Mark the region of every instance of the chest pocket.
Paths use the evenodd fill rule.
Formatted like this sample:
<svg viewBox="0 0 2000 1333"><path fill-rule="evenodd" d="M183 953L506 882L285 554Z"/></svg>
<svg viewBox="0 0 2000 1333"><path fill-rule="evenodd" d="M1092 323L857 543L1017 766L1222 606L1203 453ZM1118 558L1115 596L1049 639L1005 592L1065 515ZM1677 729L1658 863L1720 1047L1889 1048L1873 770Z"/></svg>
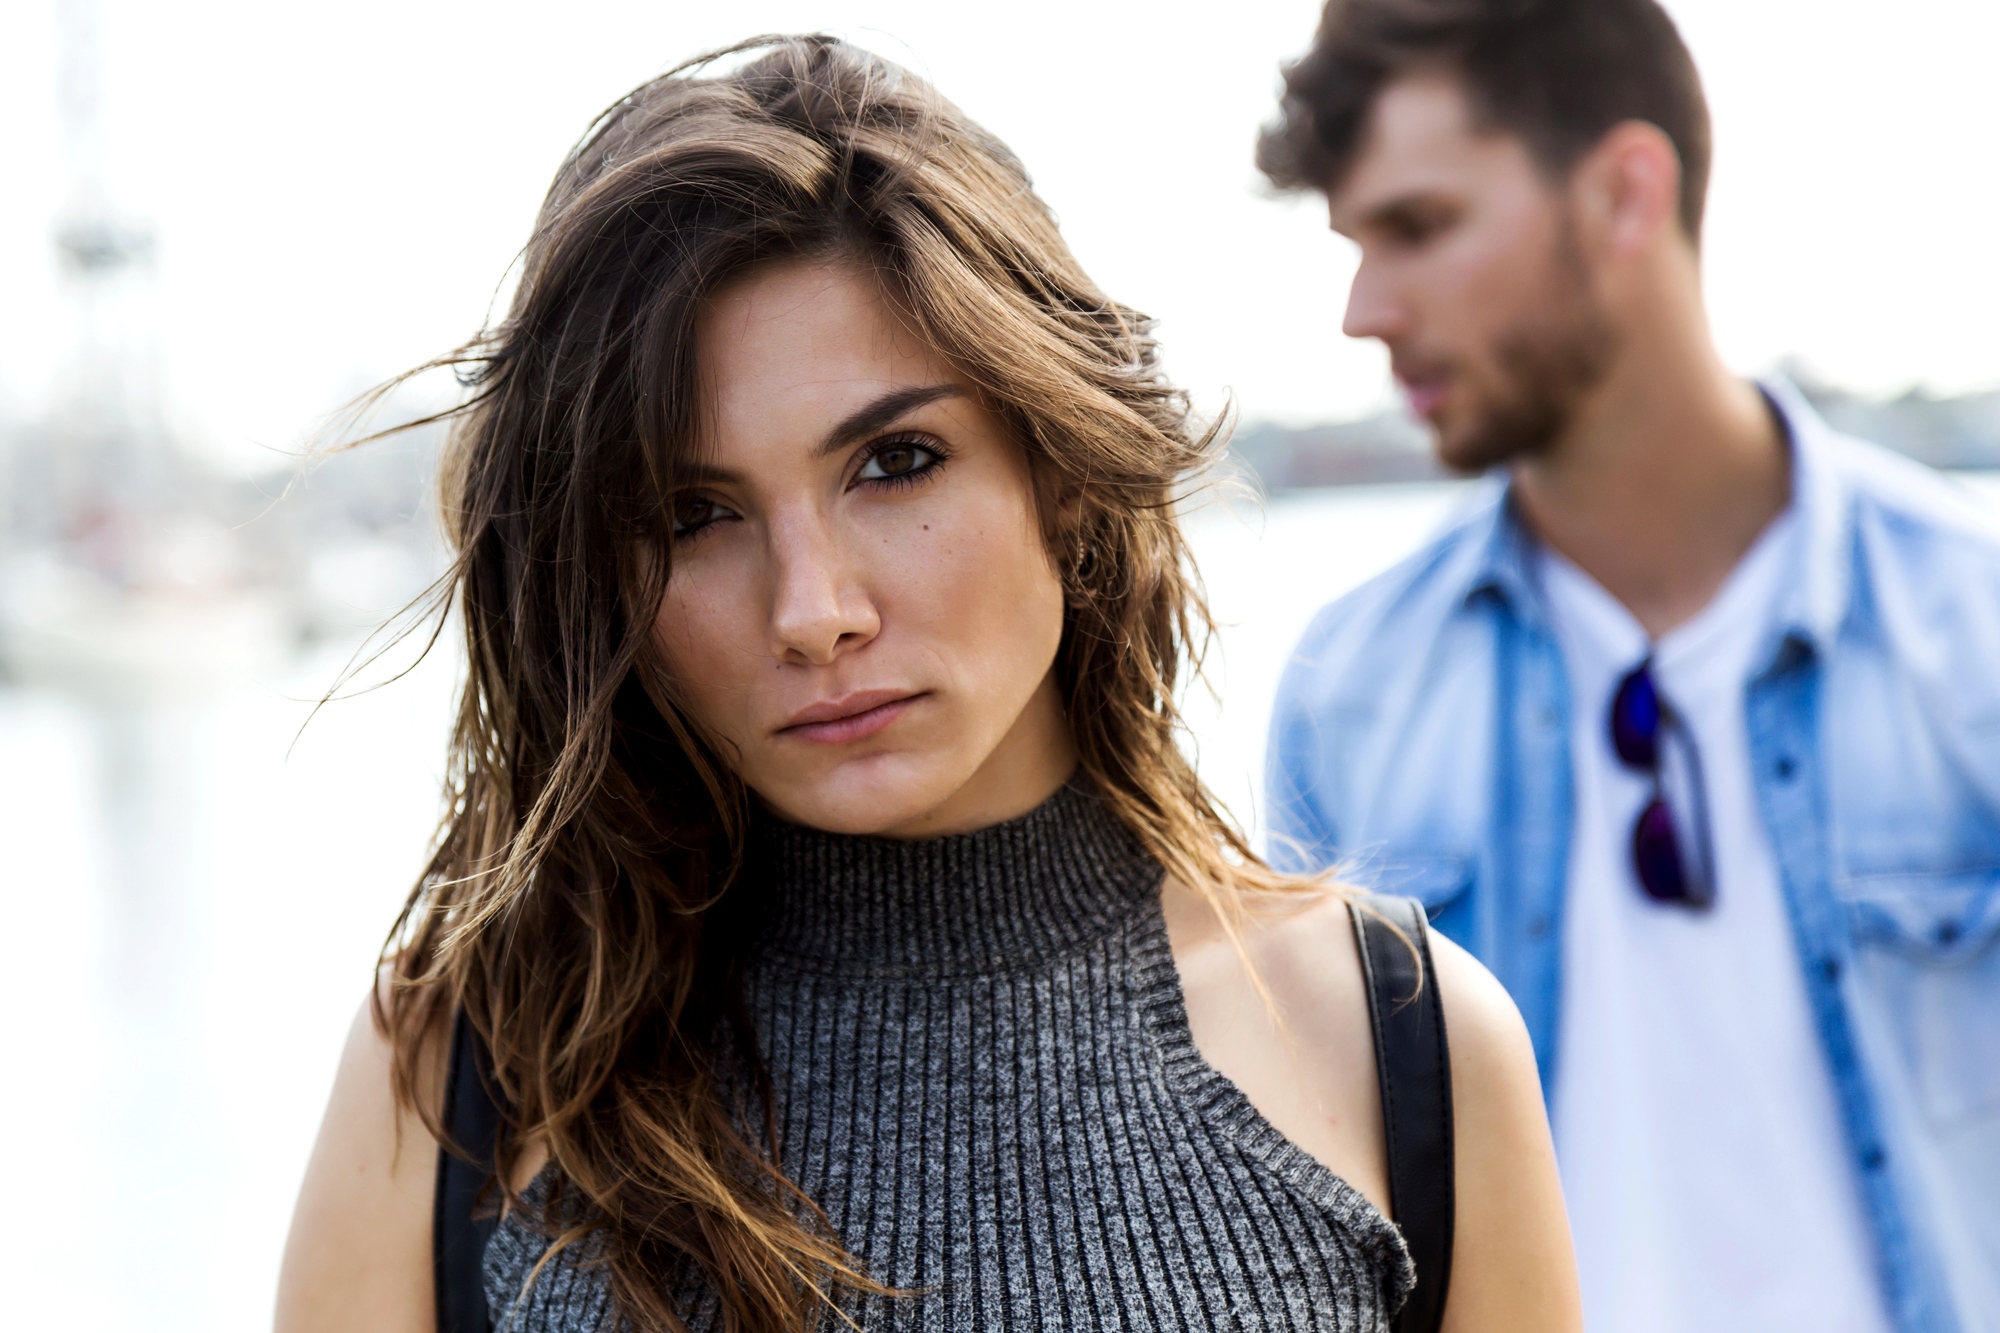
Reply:
<svg viewBox="0 0 2000 1333"><path fill-rule="evenodd" d="M1872 1003L1883 1004L1913 1079L1916 1100L1936 1128L1947 1129L1986 1115L2000 1114L2000 865L1948 872L1852 875L1839 885Z"/></svg>

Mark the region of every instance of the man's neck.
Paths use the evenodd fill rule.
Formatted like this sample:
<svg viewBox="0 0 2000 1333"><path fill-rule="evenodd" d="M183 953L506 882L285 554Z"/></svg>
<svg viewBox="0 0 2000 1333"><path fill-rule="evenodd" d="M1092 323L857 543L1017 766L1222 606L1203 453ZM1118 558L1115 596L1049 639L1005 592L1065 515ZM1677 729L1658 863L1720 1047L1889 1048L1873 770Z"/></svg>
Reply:
<svg viewBox="0 0 2000 1333"><path fill-rule="evenodd" d="M1703 336L1673 347L1628 345L1611 375L1589 397L1568 430L1546 453L1515 466L1516 492L1525 518L1539 538L1585 571L1629 609L1651 638L1657 638L1705 608L1754 541L1790 503L1791 465L1781 428L1755 388L1726 371Z"/></svg>

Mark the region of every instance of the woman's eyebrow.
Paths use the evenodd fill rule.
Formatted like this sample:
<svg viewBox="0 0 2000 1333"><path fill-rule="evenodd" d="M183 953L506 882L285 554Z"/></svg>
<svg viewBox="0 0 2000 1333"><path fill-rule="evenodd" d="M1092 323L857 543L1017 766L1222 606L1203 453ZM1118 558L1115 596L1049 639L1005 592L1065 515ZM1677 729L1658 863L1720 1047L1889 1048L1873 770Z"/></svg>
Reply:
<svg viewBox="0 0 2000 1333"><path fill-rule="evenodd" d="M905 414L942 399L967 396L967 390L955 384L937 384L893 390L878 397L841 420L824 438L815 452L818 457L826 456L889 425Z"/></svg>

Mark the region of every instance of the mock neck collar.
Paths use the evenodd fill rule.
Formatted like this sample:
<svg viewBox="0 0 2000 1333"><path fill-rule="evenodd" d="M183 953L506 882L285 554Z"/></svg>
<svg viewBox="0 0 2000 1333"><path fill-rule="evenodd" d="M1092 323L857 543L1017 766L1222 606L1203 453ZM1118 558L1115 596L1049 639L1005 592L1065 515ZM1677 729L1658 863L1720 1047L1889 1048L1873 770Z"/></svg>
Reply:
<svg viewBox="0 0 2000 1333"><path fill-rule="evenodd" d="M964 834L915 841L835 834L784 822L764 811L752 823L745 885L760 896L756 952L763 958L817 972L866 976L966 975L1032 968L1084 950L1156 902L1162 870L1102 799L1072 782L1036 809L1016 819Z"/></svg>

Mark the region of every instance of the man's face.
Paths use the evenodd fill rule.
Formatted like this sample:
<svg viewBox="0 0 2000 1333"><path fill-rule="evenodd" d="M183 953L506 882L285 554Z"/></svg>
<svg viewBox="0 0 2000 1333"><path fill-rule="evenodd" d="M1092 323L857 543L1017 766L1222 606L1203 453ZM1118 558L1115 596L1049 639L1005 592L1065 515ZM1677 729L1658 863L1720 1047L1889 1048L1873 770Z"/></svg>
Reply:
<svg viewBox="0 0 2000 1333"><path fill-rule="evenodd" d="M1441 460L1461 471L1476 471L1535 454L1562 433L1582 396L1604 376L1616 351L1616 334L1592 295L1588 273L1569 220L1567 201L1515 135L1476 129L1457 83L1444 75L1421 75L1391 83L1379 96L1353 168L1329 197L1330 223L1362 248L1342 328L1349 336L1379 338L1391 352L1393 370L1415 413L1434 425Z"/></svg>

